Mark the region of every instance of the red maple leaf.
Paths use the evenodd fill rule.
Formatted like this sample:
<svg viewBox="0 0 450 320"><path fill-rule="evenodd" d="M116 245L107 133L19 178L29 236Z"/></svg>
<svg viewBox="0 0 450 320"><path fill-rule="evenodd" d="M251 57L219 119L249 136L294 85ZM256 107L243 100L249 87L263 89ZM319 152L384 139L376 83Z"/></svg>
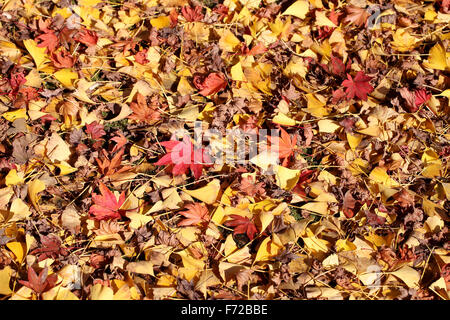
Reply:
<svg viewBox="0 0 450 320"><path fill-rule="evenodd" d="M367 101L367 94L371 93L374 89L369 82L371 79L369 76L365 75L363 71L358 71L358 72L353 80L351 75L347 74L347 79L342 82L342 86L346 87L345 91L347 96L347 99L351 99L355 97L355 95L362 100Z"/></svg>
<svg viewBox="0 0 450 320"><path fill-rule="evenodd" d="M253 240L258 231L253 221L246 217L243 217L239 215L230 215L231 220L227 221L223 224L230 227L234 227L234 235L241 234L246 234L250 240Z"/></svg>
<svg viewBox="0 0 450 320"><path fill-rule="evenodd" d="M97 34L93 31L85 29L83 29L76 34L74 38L75 40L84 44L89 47L97 44L98 38Z"/></svg>
<svg viewBox="0 0 450 320"><path fill-rule="evenodd" d="M70 68L74 65L75 61L75 59L67 50L63 49L61 51L54 53L51 54L50 58L56 68Z"/></svg>
<svg viewBox="0 0 450 320"><path fill-rule="evenodd" d="M269 137L270 142L273 146L274 145L278 144L278 155L280 159L284 159L282 165L286 166L289 160L289 157L293 155L297 147L296 145L297 141L297 136L293 136L293 138L282 128L280 128L281 134L281 138L279 137Z"/></svg>
<svg viewBox="0 0 450 320"><path fill-rule="evenodd" d="M225 19L229 12L229 8L226 6L222 4L218 4L213 10L213 12L219 14L219 20L222 21Z"/></svg>
<svg viewBox="0 0 450 320"><path fill-rule="evenodd" d="M52 258L55 259L61 255L66 257L69 253L67 249L61 246L61 240L56 236L51 234L48 236L41 236L41 242L42 246L30 252L30 254L38 254L38 262L42 261L48 258Z"/></svg>
<svg viewBox="0 0 450 320"><path fill-rule="evenodd" d="M54 287L58 279L56 274L48 275L48 267L45 267L38 275L31 266L28 269L28 281L20 280L19 279L19 283L33 290L38 296Z"/></svg>
<svg viewBox="0 0 450 320"><path fill-rule="evenodd" d="M209 212L205 205L200 203L194 203L186 205L187 210L178 213L182 215L187 218L177 224L179 225L177 226L185 226L196 225L200 223L204 223L209 221L210 219Z"/></svg>
<svg viewBox="0 0 450 320"><path fill-rule="evenodd" d="M184 7L183 7L181 11L183 16L188 22L192 22L199 21L203 20L204 15L203 15L201 6L196 6L193 8L186 6Z"/></svg>
<svg viewBox="0 0 450 320"><path fill-rule="evenodd" d="M97 140L99 139L107 133L104 130L104 126L100 124L96 121L86 125L86 132L91 135L92 139Z"/></svg>
<svg viewBox="0 0 450 320"><path fill-rule="evenodd" d="M155 165L168 165L172 166L172 175L178 175L185 174L189 168L193 174L195 178L199 178L201 175L203 166L209 166L212 162L205 149L201 148L195 148L188 136L184 136L183 141L178 141L174 140L161 142L161 145L165 147L168 153L161 158Z"/></svg>
<svg viewBox="0 0 450 320"><path fill-rule="evenodd" d="M125 201L125 194L123 191L120 195L118 200L113 192L108 189L101 181L99 187L101 195L93 193L92 197L94 204L90 207L89 212L93 217L94 219L99 220L116 219L120 219L123 214L124 210L120 210L120 208Z"/></svg>
<svg viewBox="0 0 450 320"><path fill-rule="evenodd" d="M415 96L415 105L418 106L419 106L427 102L432 96L431 94L427 93L427 92L424 88L417 90L414 92Z"/></svg>
<svg viewBox="0 0 450 320"><path fill-rule="evenodd" d="M115 137L111 138L111 140L117 143L112 150L112 154L113 153L117 151L123 147L127 143L127 139L121 132L117 132L117 134Z"/></svg>
<svg viewBox="0 0 450 320"><path fill-rule="evenodd" d="M196 75L193 80L194 84L198 90L202 90L198 93L204 96L208 96L216 93L226 88L227 84L227 81L225 77L222 73L210 73L207 77Z"/></svg>
<svg viewBox="0 0 450 320"><path fill-rule="evenodd" d="M49 30L49 32L47 32L35 38L41 41L37 46L41 48L45 47L46 48L47 48L46 52L54 52L57 47L59 43L58 37L56 35L53 30Z"/></svg>
<svg viewBox="0 0 450 320"><path fill-rule="evenodd" d="M144 65L150 62L147 58L147 54L148 50L146 49L144 49L138 52L134 55L136 62L138 62L140 64Z"/></svg>
<svg viewBox="0 0 450 320"><path fill-rule="evenodd" d="M306 188L306 184L312 182L312 175L314 174L315 170L306 170L301 173L298 181L297 184L292 191L297 194L301 196L306 197L306 191L305 193Z"/></svg>
<svg viewBox="0 0 450 320"><path fill-rule="evenodd" d="M265 45L261 42L258 42L257 44L252 47L252 49L249 49L246 44L242 44L241 48L242 55L252 56L266 52L268 50Z"/></svg>

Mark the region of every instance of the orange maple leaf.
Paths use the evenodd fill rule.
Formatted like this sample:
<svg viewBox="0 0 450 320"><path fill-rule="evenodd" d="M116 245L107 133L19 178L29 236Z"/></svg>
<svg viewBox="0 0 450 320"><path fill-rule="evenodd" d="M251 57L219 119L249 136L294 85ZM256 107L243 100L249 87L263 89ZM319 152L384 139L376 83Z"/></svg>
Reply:
<svg viewBox="0 0 450 320"><path fill-rule="evenodd" d="M268 137L270 142L272 145L277 144L278 144L278 148L279 156L280 159L284 159L282 165L284 166L288 165L289 157L292 156L297 148L296 144L297 142L297 136L293 136L291 139L291 136L282 128L280 128L281 133L281 137Z"/></svg>
<svg viewBox="0 0 450 320"><path fill-rule="evenodd" d="M200 203L194 203L186 205L187 210L178 213L182 215L187 218L177 224L179 225L177 226L189 226L207 222L210 220L209 212L205 205Z"/></svg>
<svg viewBox="0 0 450 320"><path fill-rule="evenodd" d="M102 182L99 186L100 194L93 193L92 197L94 204L90 207L89 212L95 220L99 220L116 219L120 219L124 212L124 210L119 210L125 201L125 194L123 191L120 195L118 200L113 192L108 189Z"/></svg>
<svg viewBox="0 0 450 320"><path fill-rule="evenodd" d="M202 90L198 93L204 96L208 96L218 92L226 88L227 85L227 81L224 75L220 73L211 73L206 77L200 76L198 75L194 76L193 82L197 89Z"/></svg>
<svg viewBox="0 0 450 320"><path fill-rule="evenodd" d="M133 110L133 114L132 114L127 118L134 120L148 123L153 124L158 121L161 117L161 111L157 108L160 107L155 105L149 106L147 103L146 97L137 92L136 98L137 96L137 102L132 102L129 107Z"/></svg>
<svg viewBox="0 0 450 320"><path fill-rule="evenodd" d="M56 68L71 68L75 64L75 60L76 60L67 50L63 49L61 51L57 52L51 54L50 58Z"/></svg>

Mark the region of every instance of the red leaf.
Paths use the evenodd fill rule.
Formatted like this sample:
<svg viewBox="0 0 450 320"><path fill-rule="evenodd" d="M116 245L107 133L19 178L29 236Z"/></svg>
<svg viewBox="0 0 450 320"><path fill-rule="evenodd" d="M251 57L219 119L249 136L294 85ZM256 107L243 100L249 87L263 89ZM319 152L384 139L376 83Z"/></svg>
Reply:
<svg viewBox="0 0 450 320"><path fill-rule="evenodd" d="M355 97L355 95L362 100L367 101L367 94L371 93L374 89L369 82L371 79L369 76L365 75L363 71L359 71L356 75L354 79L352 79L351 75L347 74L348 79L342 82L342 86L346 87L345 91L347 96L347 99L351 99Z"/></svg>
<svg viewBox="0 0 450 320"><path fill-rule="evenodd" d="M40 272L39 277L31 266L28 269L28 281L19 280L19 283L33 290L37 294L39 295L48 290L54 287L57 281L57 274L48 275L48 268L46 267Z"/></svg>
<svg viewBox="0 0 450 320"><path fill-rule="evenodd" d="M41 41L37 46L41 48L45 47L46 48L47 48L46 52L53 52L57 47L59 43L58 37L56 35L52 30L49 30L49 32L47 32L35 38Z"/></svg>
<svg viewBox="0 0 450 320"><path fill-rule="evenodd" d="M125 194L123 191L120 195L118 201L114 194L102 183L100 183L99 187L101 195L93 193L92 197L94 204L90 208L89 212L93 217L94 219L99 220L116 219L120 219L123 213L120 208L125 201Z"/></svg>
<svg viewBox="0 0 450 320"><path fill-rule="evenodd" d="M104 130L104 126L101 124L97 123L97 121L95 121L91 123L86 125L86 132L91 135L92 139L96 140L99 139L107 133Z"/></svg>
<svg viewBox="0 0 450 320"><path fill-rule="evenodd" d="M204 16L202 12L202 8L201 6L197 6L193 8L186 6L182 8L182 14L185 19L189 22L202 21Z"/></svg>
<svg viewBox="0 0 450 320"><path fill-rule="evenodd" d="M75 61L75 59L69 52L64 49L61 50L61 51L54 53L51 54L50 58L52 61L55 67L60 68L70 68L74 65Z"/></svg>
<svg viewBox="0 0 450 320"><path fill-rule="evenodd" d="M246 234L250 240L253 240L258 231L253 221L246 217L244 217L237 215L230 215L231 220L227 221L223 224L230 227L234 227L234 235L241 234Z"/></svg>
<svg viewBox="0 0 450 320"><path fill-rule="evenodd" d="M419 106L427 102L432 96L431 94L427 93L428 92L424 89L420 89L415 91L415 105L418 106Z"/></svg>
<svg viewBox="0 0 450 320"><path fill-rule="evenodd" d="M287 165L288 159L291 155L293 155L296 148L297 139L296 135L291 139L290 135L282 128L280 128L281 134L281 138L279 137L268 137L272 145L278 144L278 149L279 157L280 159L284 159L283 163L283 167Z"/></svg>
<svg viewBox="0 0 450 320"><path fill-rule="evenodd" d="M168 153L161 158L154 165L168 165L172 166L172 175L181 175L186 173L189 168L196 179L201 176L203 166L208 166L211 164L211 160L205 149L201 148L199 149L194 147L188 136L184 136L183 141L177 141L173 140L169 141L161 142L161 145L165 147Z"/></svg>
<svg viewBox="0 0 450 320"><path fill-rule="evenodd" d="M343 212L347 218L351 218L354 216L355 212L353 211L355 207L356 203L356 201L353 197L350 190L345 193L343 203Z"/></svg>
<svg viewBox="0 0 450 320"><path fill-rule="evenodd" d="M148 50L146 49L140 51L134 55L136 62L138 62L140 64L144 65L150 62L149 61L147 58L147 54Z"/></svg>
<svg viewBox="0 0 450 320"><path fill-rule="evenodd" d="M75 40L84 44L89 47L97 44L98 38L97 34L93 31L85 29L83 29L76 34L74 38Z"/></svg>
<svg viewBox="0 0 450 320"><path fill-rule="evenodd" d="M226 88L227 84L227 81L224 75L220 73L210 73L205 79L201 76L194 76L193 82L197 89L202 90L198 93L204 96L208 96L216 93Z"/></svg>
<svg viewBox="0 0 450 320"><path fill-rule="evenodd" d="M117 151L123 147L127 142L127 138L120 132L118 132L116 136L110 139L113 141L117 143L117 145L113 147L112 153L113 153Z"/></svg>
<svg viewBox="0 0 450 320"><path fill-rule="evenodd" d="M180 212L178 213L180 214L187 218L182 221L178 223L178 226L185 226L196 225L200 223L208 222L210 219L209 212L205 205L203 204L197 203L187 204L186 207L188 210Z"/></svg>

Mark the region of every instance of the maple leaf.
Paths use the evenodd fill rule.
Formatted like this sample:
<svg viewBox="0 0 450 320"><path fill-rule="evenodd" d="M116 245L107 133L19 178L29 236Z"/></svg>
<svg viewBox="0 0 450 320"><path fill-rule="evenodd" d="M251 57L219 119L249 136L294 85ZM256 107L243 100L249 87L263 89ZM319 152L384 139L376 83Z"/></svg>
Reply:
<svg viewBox="0 0 450 320"><path fill-rule="evenodd" d="M367 100L367 94L371 93L374 89L369 82L371 79L369 76L365 75L363 71L358 71L358 72L353 80L351 75L347 74L348 79L347 79L342 82L342 86L346 87L345 91L347 96L347 99L351 99L355 97L355 95L362 100L365 101Z"/></svg>
<svg viewBox="0 0 450 320"><path fill-rule="evenodd" d="M144 65L150 62L147 58L148 49L144 49L138 52L134 55L136 62L138 62L140 64Z"/></svg>
<svg viewBox="0 0 450 320"><path fill-rule="evenodd" d="M346 8L347 14L343 22L347 22L351 24L354 24L360 27L366 24L367 20L370 15L369 14L365 9L351 6L347 6Z"/></svg>
<svg viewBox="0 0 450 320"><path fill-rule="evenodd" d="M69 255L67 249L62 247L60 239L54 235L50 235L46 236L41 236L41 240L42 246L30 252L30 254L38 254L38 260L39 262L48 258L56 259L60 255L65 256Z"/></svg>
<svg viewBox="0 0 450 320"><path fill-rule="evenodd" d="M267 193L266 192L264 188L265 184L263 182L257 183L256 184L253 178L254 177L248 176L250 177L242 178L239 188L240 191L251 197L256 197L254 196L259 195L263 196Z"/></svg>
<svg viewBox="0 0 450 320"><path fill-rule="evenodd" d="M92 197L94 204L90 207L89 212L93 217L93 218L97 220L120 219L123 214L123 210L119 210L125 201L125 194L123 191L120 195L118 200L112 191L110 191L104 184L100 182L99 188L100 190L100 194L93 193Z"/></svg>
<svg viewBox="0 0 450 320"><path fill-rule="evenodd" d="M241 234L246 234L249 239L253 240L258 231L253 221L246 217L243 217L239 215L233 215L235 214L228 216L233 220L229 220L224 223L225 225L230 227L234 227L234 235Z"/></svg>
<svg viewBox="0 0 450 320"><path fill-rule="evenodd" d="M96 121L86 125L86 132L91 135L92 139L96 139L95 140L99 139L107 133L104 130L104 126Z"/></svg>
<svg viewBox="0 0 450 320"><path fill-rule="evenodd" d="M128 141L126 137L120 132L117 132L117 134L115 137L111 138L111 140L117 143L112 150L112 154L113 153L117 151L126 145L127 141Z"/></svg>
<svg viewBox="0 0 450 320"><path fill-rule="evenodd" d="M266 46L261 42L258 42L257 44L252 47L252 49L249 49L244 43L241 47L241 52L243 55L252 56L264 53L265 52L268 50Z"/></svg>
<svg viewBox="0 0 450 320"><path fill-rule="evenodd" d="M197 89L202 90L198 93L204 96L208 96L216 93L226 88L227 84L227 81L225 77L222 73L211 73L206 77L200 76L198 75L194 76L193 82Z"/></svg>
<svg viewBox="0 0 450 320"><path fill-rule="evenodd" d="M186 207L188 210L180 212L178 213L180 214L187 218L182 221L178 223L178 226L185 226L196 225L202 223L208 222L210 219L209 212L205 205L203 204L197 203L187 204Z"/></svg>
<svg viewBox="0 0 450 320"><path fill-rule="evenodd" d="M124 149L120 149L112 159L113 160L109 160L107 152L104 150L102 150L103 160L99 158L95 158L96 161L99 167L101 173L106 176L110 176L114 174L121 173L131 169L131 167L129 166L123 166L123 167L119 169L120 166L122 161L122 157L124 152Z"/></svg>
<svg viewBox="0 0 450 320"><path fill-rule="evenodd" d="M20 280L19 279L19 283L33 290L38 296L54 287L58 279L57 274L48 275L48 267L43 268L38 276L33 268L30 265L28 268L28 281Z"/></svg>
<svg viewBox="0 0 450 320"><path fill-rule="evenodd" d="M301 196L306 197L306 191L305 193L306 188L306 184L311 182L312 180L312 175L314 174L315 170L306 170L300 173L299 179L296 185L292 191L295 193L296 193Z"/></svg>
<svg viewBox="0 0 450 320"><path fill-rule="evenodd" d="M50 30L50 32L45 33L35 38L41 41L37 46L41 48L45 47L46 48L47 48L46 52L53 52L58 46L59 42L58 38L54 32Z"/></svg>
<svg viewBox="0 0 450 320"><path fill-rule="evenodd" d="M213 12L218 14L219 16L219 20L222 21L226 18L229 12L229 8L226 6L222 4L217 4L215 8L214 7Z"/></svg>
<svg viewBox="0 0 450 320"><path fill-rule="evenodd" d="M292 156L297 148L296 144L297 142L297 136L293 136L293 138L282 128L280 128L281 134L281 138L279 137L268 137L270 141L271 144L274 145L278 144L278 155L280 159L284 159L282 165L286 166L288 162L290 156Z"/></svg>
<svg viewBox="0 0 450 320"><path fill-rule="evenodd" d="M61 51L52 53L50 57L50 58L56 68L71 68L75 63L75 59L67 50L63 49Z"/></svg>
<svg viewBox="0 0 450 320"><path fill-rule="evenodd" d="M193 174L195 178L199 178L201 175L203 166L209 166L212 162L205 149L201 148L195 148L188 136L184 136L182 141L173 140L169 141L161 142L161 145L165 147L168 153L156 162L155 165L168 165L172 166L172 175L178 175L185 174L189 168Z"/></svg>
<svg viewBox="0 0 450 320"><path fill-rule="evenodd" d="M344 75L346 71L350 70L351 66L350 59L347 64L346 66L340 58L333 55L331 57L331 64L330 71L334 74L339 76L343 76Z"/></svg>
<svg viewBox="0 0 450 320"><path fill-rule="evenodd" d="M419 106L427 102L428 102L429 99L431 99L432 95L428 93L427 92L424 88L417 90L414 92L415 96L415 105L418 106Z"/></svg>
<svg viewBox="0 0 450 320"><path fill-rule="evenodd" d="M184 7L183 7L181 11L183 16L188 22L192 22L199 21L203 20L204 16L202 12L202 7L200 6L196 6L193 8L186 6Z"/></svg>
<svg viewBox="0 0 450 320"><path fill-rule="evenodd" d="M129 107L133 110L133 114L132 114L127 118L141 122L145 122L151 124L153 124L158 121L161 117L161 113L156 104L151 106L148 105L145 97L138 92L136 96L137 98L137 102L132 102Z"/></svg>
<svg viewBox="0 0 450 320"><path fill-rule="evenodd" d="M78 33L74 36L74 40L75 40L84 44L89 47L90 46L96 45L98 41L98 37L96 33L93 31L85 29L80 30L82 31L78 31Z"/></svg>

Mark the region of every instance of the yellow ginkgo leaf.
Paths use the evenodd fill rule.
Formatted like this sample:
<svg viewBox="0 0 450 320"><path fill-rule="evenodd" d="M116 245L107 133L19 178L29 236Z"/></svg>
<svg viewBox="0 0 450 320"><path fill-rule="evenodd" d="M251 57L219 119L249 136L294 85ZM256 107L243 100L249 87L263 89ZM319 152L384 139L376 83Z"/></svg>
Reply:
<svg viewBox="0 0 450 320"><path fill-rule="evenodd" d="M22 184L24 183L24 174L25 173L21 172L18 173L16 169L11 169L8 173L5 178L5 182L6 186L8 186Z"/></svg>
<svg viewBox="0 0 450 320"><path fill-rule="evenodd" d="M9 295L13 292L12 291L10 288L9 284L13 270L8 266L7 266L1 270L0 271L0 295Z"/></svg>
<svg viewBox="0 0 450 320"><path fill-rule="evenodd" d="M78 73L66 68L67 69L62 69L54 73L53 76L59 81L67 88L73 88L73 82L78 79Z"/></svg>
<svg viewBox="0 0 450 320"><path fill-rule="evenodd" d="M161 17L154 18L150 20L151 25L157 29L162 29L170 26L171 22L170 17L166 16L159 16Z"/></svg>
<svg viewBox="0 0 450 320"><path fill-rule="evenodd" d="M222 35L219 41L219 47L225 52L234 52L241 42L240 41L230 30L225 30Z"/></svg>
<svg viewBox="0 0 450 320"><path fill-rule="evenodd" d="M297 17L301 19L304 19L309 11L309 2L306 0L301 0L297 1L289 7L286 10L282 15L291 15Z"/></svg>
<svg viewBox="0 0 450 320"><path fill-rule="evenodd" d="M219 194L220 190L220 180L216 179L214 179L205 186L201 188L195 190L191 190L183 189L184 192L193 197L207 204L213 204L216 200Z"/></svg>
<svg viewBox="0 0 450 320"><path fill-rule="evenodd" d="M298 181L300 176L300 170L295 170L291 169L281 166L277 166L276 169L276 177L277 185L281 188L285 190L290 190L294 188Z"/></svg>
<svg viewBox="0 0 450 320"><path fill-rule="evenodd" d="M28 194L31 201L33 205L37 210L38 208L38 202L39 198L38 193L46 189L44 188L46 187L44 182L38 179L36 179L28 183Z"/></svg>
<svg viewBox="0 0 450 320"><path fill-rule="evenodd" d="M46 48L44 47L38 47L36 42L32 39L28 39L23 41L23 44L30 54L35 62L37 70L39 71L43 70L50 61L46 53L45 54Z"/></svg>
<svg viewBox="0 0 450 320"><path fill-rule="evenodd" d="M436 45L431 48L429 54L428 61L424 63L425 66L434 69L441 70L445 70L447 67L447 63L446 52L444 47L441 43L437 43Z"/></svg>
<svg viewBox="0 0 450 320"><path fill-rule="evenodd" d="M93 300L113 300L114 294L112 288L99 284L95 284L91 289L90 294L90 299Z"/></svg>
<svg viewBox="0 0 450 320"><path fill-rule="evenodd" d="M246 79L243 71L242 66L240 62L239 62L231 68L231 74L232 80L239 81L245 81Z"/></svg>

